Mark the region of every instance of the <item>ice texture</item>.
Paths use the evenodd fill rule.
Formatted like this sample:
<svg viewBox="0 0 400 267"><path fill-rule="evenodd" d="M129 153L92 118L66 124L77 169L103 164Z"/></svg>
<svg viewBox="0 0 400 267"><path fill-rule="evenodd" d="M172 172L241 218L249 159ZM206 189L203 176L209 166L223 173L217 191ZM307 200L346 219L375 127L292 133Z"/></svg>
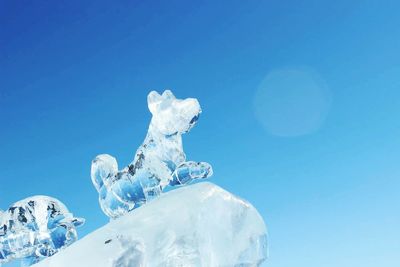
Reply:
<svg viewBox="0 0 400 267"><path fill-rule="evenodd" d="M173 186L185 185L196 179L203 179L212 175L212 166L205 162L186 161L186 157L182 145L182 135L190 130L196 123L201 112L201 108L198 101L194 98L176 99L171 91L166 90L161 95L154 91L150 92L147 98L148 106L152 116L147 135L143 143L137 150L133 162L121 170L118 170L118 165L115 158L107 154L98 155L92 162L91 171L92 182L99 193L99 202L104 213L112 219L117 218L130 211L159 196L168 185Z"/></svg>
<svg viewBox="0 0 400 267"><path fill-rule="evenodd" d="M166 192L158 198L139 208L109 223L105 226L88 235L63 251L39 263L36 267L86 267L90 266L103 267L131 267L135 266L146 267L253 267L260 266L267 256L267 232L265 223L258 212L252 205L217 186L208 182L202 182Z"/></svg>
<svg viewBox="0 0 400 267"><path fill-rule="evenodd" d="M76 228L84 223L84 219L80 218L75 218L59 200L46 196L34 196L17 202L5 211L0 211L0 264L12 261L21 258L23 266L28 266L38 262L43 259L53 255L62 249L68 246L77 240L77 235Z"/></svg>

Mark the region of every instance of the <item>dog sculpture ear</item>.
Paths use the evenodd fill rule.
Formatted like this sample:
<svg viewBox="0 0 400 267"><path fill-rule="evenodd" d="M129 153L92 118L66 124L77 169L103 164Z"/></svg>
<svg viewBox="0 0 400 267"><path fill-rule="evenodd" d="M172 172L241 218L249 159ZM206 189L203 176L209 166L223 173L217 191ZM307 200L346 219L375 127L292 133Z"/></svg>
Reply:
<svg viewBox="0 0 400 267"><path fill-rule="evenodd" d="M167 90L166 90L162 93L162 97L164 100L169 99L175 99L175 97L172 92L173 91Z"/></svg>
<svg viewBox="0 0 400 267"><path fill-rule="evenodd" d="M157 106L161 103L162 99L162 96L155 91L152 91L148 94L147 99L149 109L152 114L156 113L157 109Z"/></svg>

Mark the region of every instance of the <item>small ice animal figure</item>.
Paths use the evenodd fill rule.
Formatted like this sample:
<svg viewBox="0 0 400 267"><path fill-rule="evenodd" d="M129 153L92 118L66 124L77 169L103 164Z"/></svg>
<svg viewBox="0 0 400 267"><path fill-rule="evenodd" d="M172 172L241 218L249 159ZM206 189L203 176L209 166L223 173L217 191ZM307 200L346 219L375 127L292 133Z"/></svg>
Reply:
<svg viewBox="0 0 400 267"><path fill-rule="evenodd" d="M108 154L99 155L92 161L91 172L92 181L99 194L99 200L102 210L108 217L115 219L160 195L164 188L169 185L175 186L188 184L195 179L207 178L212 175L212 168L210 164L203 162L186 161L186 157L183 148L181 135L189 131L196 123L201 112L201 108L196 98L176 99L171 91L167 90L161 95L154 91L150 92L147 98L148 106L152 116L147 135L143 143L136 152L133 162L119 172L116 159Z"/></svg>
<svg viewBox="0 0 400 267"><path fill-rule="evenodd" d="M68 246L77 240L77 235L76 228L84 223L84 219L80 218L75 218L59 200L45 196L34 196L17 202L5 211L0 211L0 265L18 259L22 259L22 266L29 266L36 263L45 258L53 255L62 249Z"/></svg>

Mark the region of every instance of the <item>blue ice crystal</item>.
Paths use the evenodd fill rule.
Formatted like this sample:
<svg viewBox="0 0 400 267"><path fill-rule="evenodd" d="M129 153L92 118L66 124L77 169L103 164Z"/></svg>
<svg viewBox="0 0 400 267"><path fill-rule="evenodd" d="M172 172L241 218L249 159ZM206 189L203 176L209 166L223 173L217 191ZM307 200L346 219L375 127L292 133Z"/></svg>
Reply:
<svg viewBox="0 0 400 267"><path fill-rule="evenodd" d="M197 99L189 98L183 100L175 98L171 91L167 90L161 95L154 91L150 92L148 96L148 106L152 116L147 135L143 143L136 152L133 162L119 172L116 159L110 155L104 154L98 156L92 161L91 172L92 181L99 194L99 202L104 213L111 218L115 219L160 195L165 187L184 185L196 179L206 178L212 175L212 168L210 164L203 162L186 161L186 157L182 145L182 134L190 131L197 121L201 112L201 108Z"/></svg>
<svg viewBox="0 0 400 267"><path fill-rule="evenodd" d="M80 218L75 218L59 200L45 196L35 196L17 202L5 211L0 211L0 264L12 261L18 259L22 259L22 266L28 266L34 264L45 258L53 255L62 249L68 246L77 240L77 235L76 228L84 223L84 219Z"/></svg>

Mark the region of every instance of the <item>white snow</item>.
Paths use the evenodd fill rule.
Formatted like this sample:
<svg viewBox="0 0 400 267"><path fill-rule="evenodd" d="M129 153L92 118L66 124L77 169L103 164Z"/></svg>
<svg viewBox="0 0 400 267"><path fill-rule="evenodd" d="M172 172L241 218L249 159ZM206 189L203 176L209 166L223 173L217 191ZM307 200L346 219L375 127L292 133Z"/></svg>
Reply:
<svg viewBox="0 0 400 267"><path fill-rule="evenodd" d="M103 227L88 235L57 254L38 263L33 267L132 267L136 266L189 267L193 266L212 267L240 267L259 266L267 256L266 225L257 211L252 205L211 183L203 182L167 192L157 199L109 223Z"/></svg>

